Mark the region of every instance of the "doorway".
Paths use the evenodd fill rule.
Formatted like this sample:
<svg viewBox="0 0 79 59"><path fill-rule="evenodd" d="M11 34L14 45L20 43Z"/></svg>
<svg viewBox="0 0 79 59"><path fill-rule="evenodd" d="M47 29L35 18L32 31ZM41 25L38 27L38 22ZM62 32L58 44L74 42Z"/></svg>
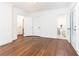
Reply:
<svg viewBox="0 0 79 59"><path fill-rule="evenodd" d="M67 33L66 28L66 21L67 23L66 19L66 15L64 14L60 15L59 15L57 19L58 23L57 24L57 37L61 39L66 39L66 31Z"/></svg>
<svg viewBox="0 0 79 59"><path fill-rule="evenodd" d="M18 15L17 16L17 38L23 38L24 34L24 16Z"/></svg>

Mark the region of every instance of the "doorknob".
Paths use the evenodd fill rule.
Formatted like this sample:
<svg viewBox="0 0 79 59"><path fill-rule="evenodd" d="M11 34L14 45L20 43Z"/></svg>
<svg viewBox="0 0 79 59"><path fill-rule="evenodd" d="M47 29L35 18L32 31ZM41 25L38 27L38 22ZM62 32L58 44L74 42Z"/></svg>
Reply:
<svg viewBox="0 0 79 59"><path fill-rule="evenodd" d="M73 30L76 31L76 27L78 26L74 26Z"/></svg>
<svg viewBox="0 0 79 59"><path fill-rule="evenodd" d="M75 31L76 31L76 29L72 29Z"/></svg>
<svg viewBox="0 0 79 59"><path fill-rule="evenodd" d="M74 31L76 31L76 28L73 28Z"/></svg>

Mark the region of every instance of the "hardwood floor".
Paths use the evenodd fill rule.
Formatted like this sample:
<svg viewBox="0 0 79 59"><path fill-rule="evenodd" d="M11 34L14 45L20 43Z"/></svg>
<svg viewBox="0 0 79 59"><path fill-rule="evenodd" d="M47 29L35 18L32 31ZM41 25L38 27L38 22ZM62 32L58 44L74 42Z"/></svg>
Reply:
<svg viewBox="0 0 79 59"><path fill-rule="evenodd" d="M69 43L65 40L59 39L55 39L51 38L53 39L49 38L47 38L32 36L25 37L19 36L21 37L17 37L19 38L15 41L6 45L0 47L0 55L3 56L77 56L77 54L75 50L73 48L70 43Z"/></svg>

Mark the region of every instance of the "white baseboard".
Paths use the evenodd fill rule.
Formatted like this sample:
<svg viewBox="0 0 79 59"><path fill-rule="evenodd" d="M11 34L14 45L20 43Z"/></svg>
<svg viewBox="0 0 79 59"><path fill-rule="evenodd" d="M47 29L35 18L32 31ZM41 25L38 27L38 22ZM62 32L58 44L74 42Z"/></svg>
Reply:
<svg viewBox="0 0 79 59"><path fill-rule="evenodd" d="M0 43L0 46L5 45L13 41L14 40L10 40L8 41L7 41Z"/></svg>
<svg viewBox="0 0 79 59"><path fill-rule="evenodd" d="M0 42L0 46L5 45L14 41L15 40L17 39L11 39L13 40L3 41L5 42Z"/></svg>
<svg viewBox="0 0 79 59"><path fill-rule="evenodd" d="M76 51L79 56L79 50L76 50Z"/></svg>

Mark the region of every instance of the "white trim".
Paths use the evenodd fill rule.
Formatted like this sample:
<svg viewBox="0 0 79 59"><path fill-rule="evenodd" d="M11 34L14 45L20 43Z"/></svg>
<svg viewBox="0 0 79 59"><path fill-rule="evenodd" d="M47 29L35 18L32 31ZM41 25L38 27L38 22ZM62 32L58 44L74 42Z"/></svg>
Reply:
<svg viewBox="0 0 79 59"><path fill-rule="evenodd" d="M15 39L13 40L11 40L0 43L0 46L5 45L14 41L15 40L17 40Z"/></svg>

